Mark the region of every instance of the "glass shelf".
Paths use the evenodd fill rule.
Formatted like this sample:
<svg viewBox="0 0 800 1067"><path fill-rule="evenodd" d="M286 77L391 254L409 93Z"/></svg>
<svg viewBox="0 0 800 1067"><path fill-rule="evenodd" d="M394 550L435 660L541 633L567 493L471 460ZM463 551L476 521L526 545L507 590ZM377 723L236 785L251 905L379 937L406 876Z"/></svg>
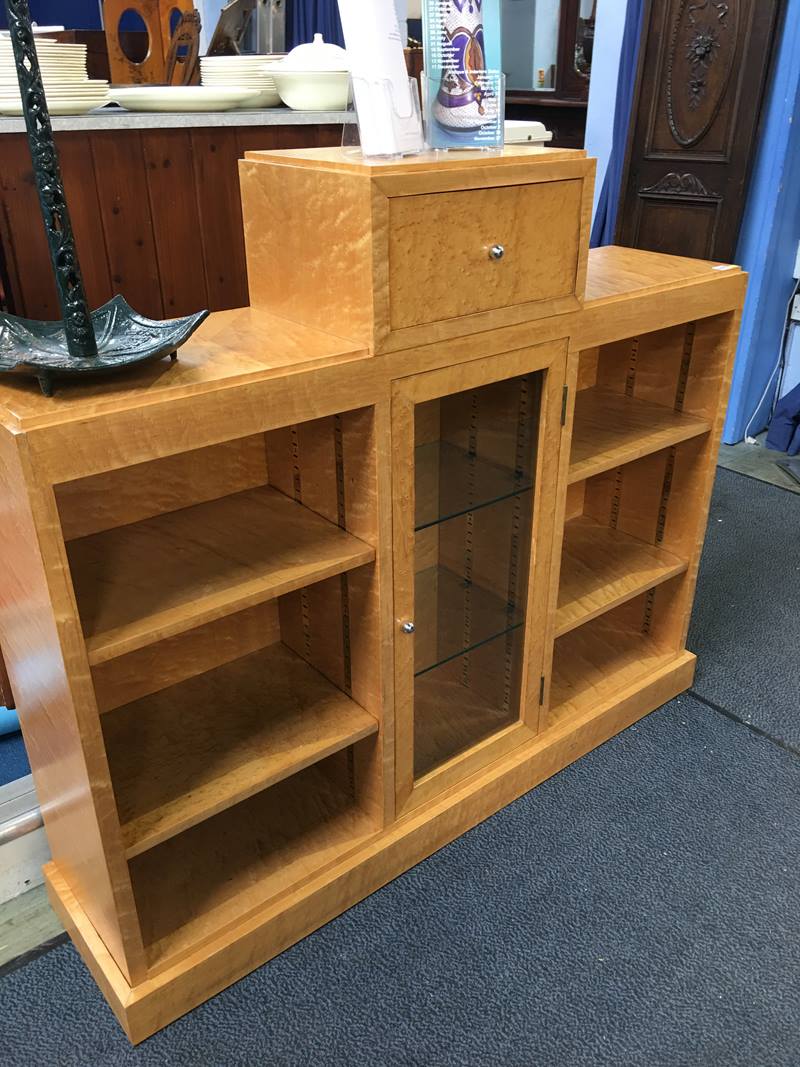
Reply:
<svg viewBox="0 0 800 1067"><path fill-rule="evenodd" d="M415 679L415 737L414 772L418 779L446 761L466 751L492 735L514 724L519 719L519 674L523 656L524 628L518 627L468 652L468 656L451 660Z"/></svg>
<svg viewBox="0 0 800 1067"><path fill-rule="evenodd" d="M439 565L427 568L415 575L415 597L418 608L415 645L415 676L419 676L516 629L522 625L524 613L521 605L510 602L477 584L466 580L445 567Z"/></svg>
<svg viewBox="0 0 800 1067"><path fill-rule="evenodd" d="M528 450L527 462L524 468L516 470L480 457L446 441L437 441L417 446L415 453L416 507L415 532L444 521L491 505L531 490L533 486L532 451Z"/></svg>

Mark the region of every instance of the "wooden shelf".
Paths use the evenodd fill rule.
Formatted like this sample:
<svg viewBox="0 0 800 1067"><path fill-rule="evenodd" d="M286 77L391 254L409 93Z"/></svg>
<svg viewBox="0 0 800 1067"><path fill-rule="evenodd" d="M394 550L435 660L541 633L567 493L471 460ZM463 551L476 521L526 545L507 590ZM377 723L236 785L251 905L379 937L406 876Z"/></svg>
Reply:
<svg viewBox="0 0 800 1067"><path fill-rule="evenodd" d="M556 641L551 688L549 726L585 713L616 694L624 688L674 660L679 653L661 646L645 634L620 626L612 614L594 620L566 634Z"/></svg>
<svg viewBox="0 0 800 1067"><path fill-rule="evenodd" d="M127 857L133 857L316 762L378 731L373 717L283 644L279 643L104 715L103 728Z"/></svg>
<svg viewBox="0 0 800 1067"><path fill-rule="evenodd" d="M159 970L244 918L258 907L335 863L372 835L376 827L326 768L330 761L313 766L132 860L130 867L149 965Z"/></svg>
<svg viewBox="0 0 800 1067"><path fill-rule="evenodd" d="M688 563L661 547L648 544L627 534L607 527L586 516L581 516L566 522L556 620L556 633L558 637L663 582L686 571Z"/></svg>
<svg viewBox="0 0 800 1067"><path fill-rule="evenodd" d="M99 664L248 607L375 560L375 549L269 486L263 486L69 542L67 549L90 665Z"/></svg>
<svg viewBox="0 0 800 1067"><path fill-rule="evenodd" d="M568 480L570 484L577 482L707 432L712 428L708 420L696 416L675 412L668 408L612 392L600 386L578 391L576 398L573 435Z"/></svg>

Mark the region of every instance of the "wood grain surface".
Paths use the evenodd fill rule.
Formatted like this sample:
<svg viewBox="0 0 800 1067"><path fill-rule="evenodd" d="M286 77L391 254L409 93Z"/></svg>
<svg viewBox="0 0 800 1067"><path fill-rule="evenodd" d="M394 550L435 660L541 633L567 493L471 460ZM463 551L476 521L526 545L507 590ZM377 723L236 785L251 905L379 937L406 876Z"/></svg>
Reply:
<svg viewBox="0 0 800 1067"><path fill-rule="evenodd" d="M620 531L601 524L589 517L570 519L565 525L556 628L556 636L560 636L625 601L687 570L688 562L663 548L639 540Z"/></svg>
<svg viewBox="0 0 800 1067"><path fill-rule="evenodd" d="M109 713L102 722L127 857L134 856L378 730L376 720L287 647L279 643Z"/></svg>
<svg viewBox="0 0 800 1067"><path fill-rule="evenodd" d="M671 407L664 407L597 387L579 391L575 403L575 420L570 458L569 482L577 482L711 430L710 423L705 419L675 412Z"/></svg>
<svg viewBox="0 0 800 1067"><path fill-rule="evenodd" d="M330 775L329 759L305 770L132 860L131 869L150 968L159 969L176 961L226 928L245 920L248 913L344 857L372 832L373 822Z"/></svg>
<svg viewBox="0 0 800 1067"><path fill-rule="evenodd" d="M268 485L69 542L68 555L91 664L98 664L289 591L374 560L375 550Z"/></svg>

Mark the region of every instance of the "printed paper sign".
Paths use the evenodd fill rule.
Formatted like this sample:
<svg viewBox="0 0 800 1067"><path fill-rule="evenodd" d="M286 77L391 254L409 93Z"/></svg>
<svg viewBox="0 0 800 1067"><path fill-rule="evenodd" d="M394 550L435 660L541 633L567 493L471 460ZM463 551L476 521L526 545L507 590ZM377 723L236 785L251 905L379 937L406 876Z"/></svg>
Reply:
<svg viewBox="0 0 800 1067"><path fill-rule="evenodd" d="M424 59L426 76L425 105L428 143L435 148L465 148L503 146L504 89L501 60L500 0L422 0Z"/></svg>

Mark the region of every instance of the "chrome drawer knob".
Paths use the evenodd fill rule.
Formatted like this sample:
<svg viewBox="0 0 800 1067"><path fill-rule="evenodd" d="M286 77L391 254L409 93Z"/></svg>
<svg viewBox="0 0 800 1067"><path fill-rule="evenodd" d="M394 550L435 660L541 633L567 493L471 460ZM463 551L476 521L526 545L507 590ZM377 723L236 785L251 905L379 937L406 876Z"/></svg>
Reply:
<svg viewBox="0 0 800 1067"><path fill-rule="evenodd" d="M411 634L415 632L415 624L411 621L406 621L401 624L401 631L406 634Z"/></svg>
<svg viewBox="0 0 800 1067"><path fill-rule="evenodd" d="M489 257L493 260L497 261L503 258L505 251L504 245L498 243L491 246L489 250Z"/></svg>

